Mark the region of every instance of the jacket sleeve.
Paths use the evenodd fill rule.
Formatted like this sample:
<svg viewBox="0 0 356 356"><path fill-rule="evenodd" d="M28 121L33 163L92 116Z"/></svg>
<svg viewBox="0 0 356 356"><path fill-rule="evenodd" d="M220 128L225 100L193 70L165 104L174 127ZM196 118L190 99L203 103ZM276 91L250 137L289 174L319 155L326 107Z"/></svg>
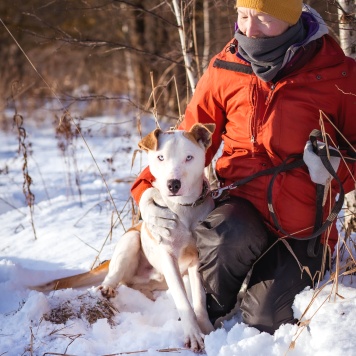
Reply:
<svg viewBox="0 0 356 356"><path fill-rule="evenodd" d="M145 190L151 187L152 187L152 183L155 179L151 173L149 169L149 167L146 167L140 174L136 179L131 188L131 195L134 199L138 205L141 198L141 197Z"/></svg>
<svg viewBox="0 0 356 356"><path fill-rule="evenodd" d="M212 94L214 82L211 77L211 71L215 71L212 65L213 59L208 69L204 74L199 81L195 92L186 110L184 119L179 128L183 130L188 130L196 123L214 123L216 126L212 139L212 144L208 150L206 156L206 166L210 164L221 143L221 136L225 123L225 114L222 108ZM131 188L131 194L137 204L138 204L143 193L148 188L152 187L152 183L155 179L147 166L136 179Z"/></svg>

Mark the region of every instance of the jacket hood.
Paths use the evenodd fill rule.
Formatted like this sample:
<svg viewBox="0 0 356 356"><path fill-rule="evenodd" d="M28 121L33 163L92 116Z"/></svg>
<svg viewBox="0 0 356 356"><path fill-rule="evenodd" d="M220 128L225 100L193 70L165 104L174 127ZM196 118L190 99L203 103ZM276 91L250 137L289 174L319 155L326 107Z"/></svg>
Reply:
<svg viewBox="0 0 356 356"><path fill-rule="evenodd" d="M290 61L296 52L300 47L304 46L313 41L320 38L329 32L327 27L324 21L319 13L315 10L309 6L304 4L303 7L303 11L301 16L304 26L307 31L307 35L303 42L294 44L287 50L283 61L282 68Z"/></svg>
<svg viewBox="0 0 356 356"><path fill-rule="evenodd" d="M308 5L304 5L303 8L302 17L303 21L306 26L308 30L308 35L304 44L308 43L321 37L329 32L328 27L319 13Z"/></svg>

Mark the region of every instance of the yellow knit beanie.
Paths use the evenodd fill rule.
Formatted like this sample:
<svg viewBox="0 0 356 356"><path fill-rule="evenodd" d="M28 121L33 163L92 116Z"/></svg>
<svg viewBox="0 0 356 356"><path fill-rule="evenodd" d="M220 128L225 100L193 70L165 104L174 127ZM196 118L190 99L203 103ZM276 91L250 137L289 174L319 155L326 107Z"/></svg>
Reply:
<svg viewBox="0 0 356 356"><path fill-rule="evenodd" d="M236 0L236 7L243 7L248 8L255 9L259 12L263 12L268 14L276 18L284 21L292 25L296 24L298 21L302 12L303 2L302 0Z"/></svg>

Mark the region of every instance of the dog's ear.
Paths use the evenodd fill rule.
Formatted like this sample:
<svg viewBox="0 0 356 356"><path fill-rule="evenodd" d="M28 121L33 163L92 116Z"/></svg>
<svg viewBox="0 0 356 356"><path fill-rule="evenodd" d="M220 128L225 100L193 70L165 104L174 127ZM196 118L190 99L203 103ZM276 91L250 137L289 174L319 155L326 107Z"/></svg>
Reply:
<svg viewBox="0 0 356 356"><path fill-rule="evenodd" d="M212 133L214 132L215 128L215 124L204 124L198 123L193 125L189 132L192 134L197 142L201 142L205 148L206 149L211 145L212 141Z"/></svg>
<svg viewBox="0 0 356 356"><path fill-rule="evenodd" d="M150 150L154 150L153 151L157 150L158 142L158 136L163 132L162 130L157 128L144 137L142 139L138 144L139 148L146 151Z"/></svg>
<svg viewBox="0 0 356 356"><path fill-rule="evenodd" d="M204 126L205 127L212 133L215 131L216 125L217 124L203 124Z"/></svg>

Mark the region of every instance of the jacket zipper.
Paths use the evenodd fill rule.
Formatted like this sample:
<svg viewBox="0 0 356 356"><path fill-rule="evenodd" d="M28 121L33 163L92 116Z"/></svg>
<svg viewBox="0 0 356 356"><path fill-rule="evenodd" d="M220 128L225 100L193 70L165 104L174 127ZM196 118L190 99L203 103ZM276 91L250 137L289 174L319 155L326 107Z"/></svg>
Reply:
<svg viewBox="0 0 356 356"><path fill-rule="evenodd" d="M255 84L252 84L252 89L251 98L252 104L255 109L254 115L252 115L250 122L250 133L251 139L250 137L251 147L251 154L253 158L255 156L256 134L256 128L257 116L259 112L258 107L257 109L258 101L258 94L257 83L253 83ZM265 101L264 116L265 116L267 109L267 107L271 101L273 94L274 91L276 87L276 84L272 83L266 99Z"/></svg>
<svg viewBox="0 0 356 356"><path fill-rule="evenodd" d="M251 150L251 154L253 158L255 154L256 136L256 130L257 116L259 112L258 107L257 109L258 101L258 97L257 82L253 87L252 97L254 108L255 106L255 112L250 121L250 134ZM262 120L264 123L264 119L267 109L267 107L269 104L273 95L273 93L277 85L273 83L270 85L270 89L267 96L265 102L265 106Z"/></svg>
<svg viewBox="0 0 356 356"><path fill-rule="evenodd" d="M253 158L255 154L256 133L255 130L256 130L257 110L258 100L257 95L258 91L257 88L257 84L256 82L252 84L252 91L251 96L252 106L253 106L255 110L254 111L252 116L251 114L250 123L250 134L251 150L251 154Z"/></svg>

